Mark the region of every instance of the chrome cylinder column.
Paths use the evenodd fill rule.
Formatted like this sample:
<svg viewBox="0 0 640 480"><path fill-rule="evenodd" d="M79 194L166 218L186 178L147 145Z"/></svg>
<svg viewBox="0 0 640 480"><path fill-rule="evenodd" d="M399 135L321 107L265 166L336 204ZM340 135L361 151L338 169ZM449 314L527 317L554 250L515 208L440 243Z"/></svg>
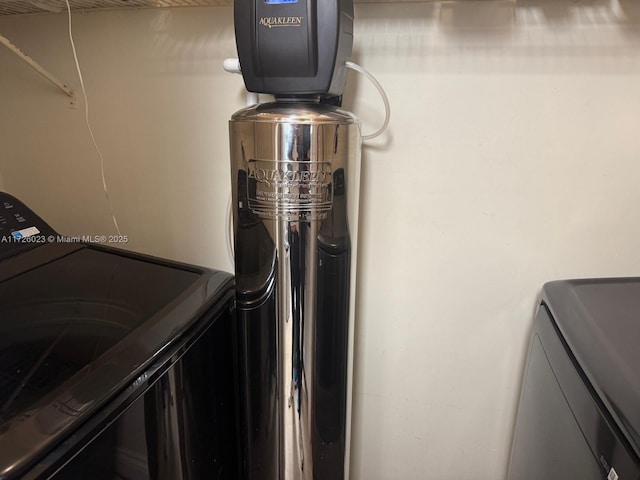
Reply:
<svg viewBox="0 0 640 480"><path fill-rule="evenodd" d="M356 117L329 105L273 103L249 108L236 113L230 122L231 158L240 379L240 412L244 478L252 480L337 480L347 478L349 435L353 301L359 184L360 134Z"/></svg>

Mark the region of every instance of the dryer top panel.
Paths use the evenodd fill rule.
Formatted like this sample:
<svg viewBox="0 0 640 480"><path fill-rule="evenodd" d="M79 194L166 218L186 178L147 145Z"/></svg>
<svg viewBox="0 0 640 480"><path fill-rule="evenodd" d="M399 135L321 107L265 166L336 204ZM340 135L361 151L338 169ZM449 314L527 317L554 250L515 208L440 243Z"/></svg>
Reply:
<svg viewBox="0 0 640 480"><path fill-rule="evenodd" d="M640 278L619 278L615 279L593 279L560 281L547 283L543 289L543 301L548 307L568 346L596 392L631 444L636 453L640 455Z"/></svg>

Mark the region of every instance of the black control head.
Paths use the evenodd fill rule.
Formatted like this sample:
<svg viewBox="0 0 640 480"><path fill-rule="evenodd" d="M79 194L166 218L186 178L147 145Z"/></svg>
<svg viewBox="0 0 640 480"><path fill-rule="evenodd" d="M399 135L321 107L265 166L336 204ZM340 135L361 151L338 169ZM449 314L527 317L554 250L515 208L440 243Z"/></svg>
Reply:
<svg viewBox="0 0 640 480"><path fill-rule="evenodd" d="M342 94L346 78L346 60L352 54L353 36L353 0L234 0L234 19L237 49L242 73L247 90L252 92L272 94L280 98L317 98L338 97Z"/></svg>

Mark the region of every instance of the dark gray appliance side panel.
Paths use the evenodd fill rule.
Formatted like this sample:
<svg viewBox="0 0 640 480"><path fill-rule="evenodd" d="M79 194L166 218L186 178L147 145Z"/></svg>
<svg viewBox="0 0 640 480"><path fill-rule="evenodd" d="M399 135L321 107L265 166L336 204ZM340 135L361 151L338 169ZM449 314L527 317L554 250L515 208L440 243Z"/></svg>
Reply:
<svg viewBox="0 0 640 480"><path fill-rule="evenodd" d="M636 341L640 335L640 278L629 277L625 278L604 278L565 280L546 283L543 288L543 303L547 306L554 321L597 396L602 402L634 451L635 458L640 458L640 365L640 350Z"/></svg>
<svg viewBox="0 0 640 480"><path fill-rule="evenodd" d="M599 480L603 478L600 469L587 444L557 383L537 334L532 341L528 361L526 379L520 402L509 473L508 480L564 480L568 479Z"/></svg>
<svg viewBox="0 0 640 480"><path fill-rule="evenodd" d="M528 357L527 366L519 407L508 478L512 480L535 480L539 479L558 480L578 478L586 480L606 479L612 468L621 479L640 479L640 471L629 453L628 447L621 443L619 434L593 394L582 373L570 354L547 309L543 304L538 311Z"/></svg>

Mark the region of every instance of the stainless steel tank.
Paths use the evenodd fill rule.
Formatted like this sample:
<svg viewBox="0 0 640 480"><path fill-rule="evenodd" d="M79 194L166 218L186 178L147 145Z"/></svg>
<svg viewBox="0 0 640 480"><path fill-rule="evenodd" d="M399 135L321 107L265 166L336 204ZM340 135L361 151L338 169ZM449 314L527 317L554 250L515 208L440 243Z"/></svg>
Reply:
<svg viewBox="0 0 640 480"><path fill-rule="evenodd" d="M348 478L353 324L361 139L358 121L354 115L331 106L310 102L282 102L253 106L237 112L230 121L230 136L238 328L241 436L244 478L254 480L337 480Z"/></svg>

